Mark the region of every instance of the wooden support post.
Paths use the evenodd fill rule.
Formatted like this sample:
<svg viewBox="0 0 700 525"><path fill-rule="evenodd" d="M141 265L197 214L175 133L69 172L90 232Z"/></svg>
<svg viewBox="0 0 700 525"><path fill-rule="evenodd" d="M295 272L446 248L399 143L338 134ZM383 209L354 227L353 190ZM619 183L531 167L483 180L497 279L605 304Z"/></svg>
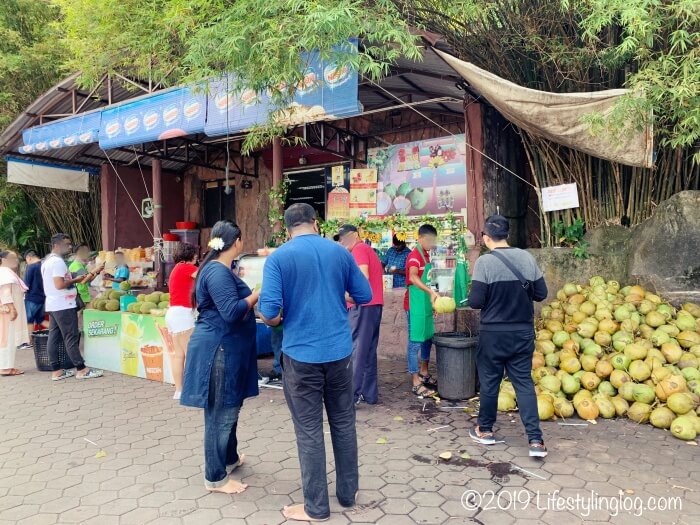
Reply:
<svg viewBox="0 0 700 525"><path fill-rule="evenodd" d="M116 175L107 163L101 165L100 183L101 191L101 233L102 249L108 251L115 249L116 200L117 196Z"/></svg>

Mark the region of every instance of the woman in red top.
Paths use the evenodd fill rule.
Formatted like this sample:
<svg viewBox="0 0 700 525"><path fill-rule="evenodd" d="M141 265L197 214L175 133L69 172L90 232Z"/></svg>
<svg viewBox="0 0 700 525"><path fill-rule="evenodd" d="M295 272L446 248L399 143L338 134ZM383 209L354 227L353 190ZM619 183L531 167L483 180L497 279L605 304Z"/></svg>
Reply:
<svg viewBox="0 0 700 525"><path fill-rule="evenodd" d="M168 352L175 389L174 399L180 399L183 382L183 373L187 347L194 328L194 313L191 296L198 268L194 265L197 261L197 253L195 247L188 243L183 243L177 251L174 257L176 264L170 275L168 284L170 295L170 306L166 314L165 319L168 331L172 339L172 343Z"/></svg>

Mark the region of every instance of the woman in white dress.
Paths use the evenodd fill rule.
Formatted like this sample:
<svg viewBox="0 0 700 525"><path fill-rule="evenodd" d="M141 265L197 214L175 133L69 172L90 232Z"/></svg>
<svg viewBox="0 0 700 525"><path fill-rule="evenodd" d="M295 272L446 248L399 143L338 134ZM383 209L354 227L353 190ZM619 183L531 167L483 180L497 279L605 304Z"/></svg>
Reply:
<svg viewBox="0 0 700 525"><path fill-rule="evenodd" d="M27 339L26 318L24 303L24 297L27 287L14 270L18 266L19 260L17 254L11 251L1 251L0 257L0 376L12 376L21 375L25 373L14 367L17 347Z"/></svg>

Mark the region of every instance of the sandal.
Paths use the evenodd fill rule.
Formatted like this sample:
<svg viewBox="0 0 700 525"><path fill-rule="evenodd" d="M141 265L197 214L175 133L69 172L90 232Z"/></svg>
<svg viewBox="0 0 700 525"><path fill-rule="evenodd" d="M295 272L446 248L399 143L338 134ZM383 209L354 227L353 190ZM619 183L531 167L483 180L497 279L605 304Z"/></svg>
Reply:
<svg viewBox="0 0 700 525"><path fill-rule="evenodd" d="M24 375L24 372L18 369L14 368L12 368L6 373L4 373L0 374L0 376L15 376Z"/></svg>
<svg viewBox="0 0 700 525"><path fill-rule="evenodd" d="M427 387L423 384L419 384L414 386L411 391L415 395L420 398L433 397L437 394L437 392Z"/></svg>
<svg viewBox="0 0 700 525"><path fill-rule="evenodd" d="M419 374L419 376L423 384L424 385L429 388L434 389L437 387L437 381L429 374L428 374L424 376Z"/></svg>
<svg viewBox="0 0 700 525"><path fill-rule="evenodd" d="M86 374L82 375L77 375L76 373L76 379L82 380L84 379L88 379L102 377L103 375L103 371L98 369L90 368Z"/></svg>
<svg viewBox="0 0 700 525"><path fill-rule="evenodd" d="M75 374L75 370L73 369L64 369L60 375L58 376L52 376L51 379L53 381L60 381L74 376Z"/></svg>

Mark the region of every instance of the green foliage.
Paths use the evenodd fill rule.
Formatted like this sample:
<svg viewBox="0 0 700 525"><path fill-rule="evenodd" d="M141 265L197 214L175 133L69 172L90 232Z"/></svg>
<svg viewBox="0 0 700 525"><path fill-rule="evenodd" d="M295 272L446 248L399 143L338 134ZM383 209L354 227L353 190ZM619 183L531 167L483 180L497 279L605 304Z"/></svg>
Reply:
<svg viewBox="0 0 700 525"><path fill-rule="evenodd" d="M585 230L585 225L583 219L577 217L571 224L567 225L563 222L556 222L552 224L553 231L560 245L572 248L572 254L577 258L585 259L589 257L588 251L589 243L584 240Z"/></svg>
<svg viewBox="0 0 700 525"><path fill-rule="evenodd" d="M350 67L371 78L379 78L387 72L390 64L399 56L419 57L418 43L392 1L375 0L371 3L361 0L151 0L56 0L65 13L66 36L63 47L74 52L70 66L83 72L83 83L94 84L105 73L111 71L166 83L194 82L219 77L226 71L236 74L234 89L248 88L260 91L271 90L274 99L281 104L292 99L293 87L303 79L305 64L301 58L304 51L318 50L322 57ZM275 129L273 115L269 123L248 136L245 146L246 152L263 144L272 136L281 134L280 125ZM347 41L355 36L368 42L359 53L354 53Z"/></svg>
<svg viewBox="0 0 700 525"><path fill-rule="evenodd" d="M270 228L273 233L267 244L268 247L276 247L282 244L286 239L287 234L284 225L284 209L289 187L289 180L285 177L277 186L270 189L268 195L268 220Z"/></svg>
<svg viewBox="0 0 700 525"><path fill-rule="evenodd" d="M31 203L28 197L19 187L7 184L3 179L0 183L0 245L16 250L21 254L28 249L34 249L40 252L45 251L44 241L47 237L47 232L39 223L36 208Z"/></svg>
<svg viewBox="0 0 700 525"><path fill-rule="evenodd" d="M653 110L655 131L662 147L681 148L693 147L696 161L700 162L700 65L700 8L697 0L669 0L664 2L645 0L590 0L580 3L582 19L580 23L586 42L592 43L601 42L613 27L619 32L620 38L609 45L607 52L610 62L626 65L631 71L625 86L644 94L644 99L629 97L622 101L611 123L620 125L631 118L639 122L640 114L647 110Z"/></svg>

